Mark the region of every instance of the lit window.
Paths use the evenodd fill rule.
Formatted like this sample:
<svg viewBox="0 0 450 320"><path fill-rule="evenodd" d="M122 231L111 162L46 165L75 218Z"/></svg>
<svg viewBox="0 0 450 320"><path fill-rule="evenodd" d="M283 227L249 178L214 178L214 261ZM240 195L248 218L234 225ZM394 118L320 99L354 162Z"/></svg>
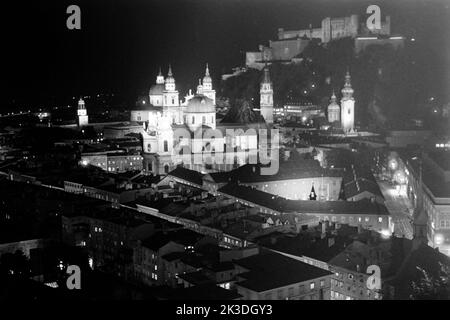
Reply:
<svg viewBox="0 0 450 320"><path fill-rule="evenodd" d="M320 282L320 286L323 287L325 284L324 280L321 280Z"/></svg>
<svg viewBox="0 0 450 320"><path fill-rule="evenodd" d="M315 283L313 282L311 283L310 284L310 288L312 291L315 287Z"/></svg>
<svg viewBox="0 0 450 320"><path fill-rule="evenodd" d="M378 220L380 223L384 220L383 219L382 217L379 217Z"/></svg>

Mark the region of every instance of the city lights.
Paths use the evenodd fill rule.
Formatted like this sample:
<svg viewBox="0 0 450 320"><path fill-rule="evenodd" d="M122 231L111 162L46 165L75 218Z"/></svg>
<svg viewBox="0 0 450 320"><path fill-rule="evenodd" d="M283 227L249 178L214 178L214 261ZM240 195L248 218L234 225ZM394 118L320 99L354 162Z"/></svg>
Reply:
<svg viewBox="0 0 450 320"><path fill-rule="evenodd" d="M444 243L444 236L441 234L435 234L434 241L436 245L440 245Z"/></svg>

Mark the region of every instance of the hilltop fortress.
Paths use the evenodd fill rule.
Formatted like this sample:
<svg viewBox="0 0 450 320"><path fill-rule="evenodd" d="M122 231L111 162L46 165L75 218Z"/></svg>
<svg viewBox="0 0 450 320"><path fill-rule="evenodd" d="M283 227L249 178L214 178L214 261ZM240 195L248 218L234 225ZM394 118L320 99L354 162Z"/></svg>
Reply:
<svg viewBox="0 0 450 320"><path fill-rule="evenodd" d="M369 45L374 44L389 44L397 48L404 45L404 37L398 36L391 36L391 21L390 16L386 16L384 21L381 21L381 29L369 30L366 25L364 19L361 19L359 15L354 14L350 16L334 18L328 17L323 19L319 28L313 28L311 24L308 29L294 30L285 30L281 28L278 29L278 40L269 40L269 46L259 45L259 51L253 52L246 52L246 67L255 68L261 70L266 62L295 62L300 59L300 55L312 39L318 39L321 43L326 44L334 40L345 38L351 38L355 40L355 53L359 52Z"/></svg>

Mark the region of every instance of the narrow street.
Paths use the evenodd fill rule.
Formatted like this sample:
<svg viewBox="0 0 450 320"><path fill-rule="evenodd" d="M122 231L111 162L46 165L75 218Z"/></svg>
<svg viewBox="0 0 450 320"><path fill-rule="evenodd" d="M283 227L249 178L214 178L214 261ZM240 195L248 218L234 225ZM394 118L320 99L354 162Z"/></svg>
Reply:
<svg viewBox="0 0 450 320"><path fill-rule="evenodd" d="M392 218L392 220L395 225L394 230L394 234L399 237L404 236L409 239L412 239L413 235L412 218L413 208L408 199L403 196L399 196L397 190L389 182L376 179L379 185L383 195L385 199L385 204Z"/></svg>

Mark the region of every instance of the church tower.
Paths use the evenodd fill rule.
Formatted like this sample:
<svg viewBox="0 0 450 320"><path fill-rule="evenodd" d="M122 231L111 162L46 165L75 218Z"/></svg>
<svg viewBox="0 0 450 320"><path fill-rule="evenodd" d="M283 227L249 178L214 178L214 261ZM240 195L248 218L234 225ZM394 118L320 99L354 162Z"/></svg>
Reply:
<svg viewBox="0 0 450 320"><path fill-rule="evenodd" d="M88 119L87 110L85 107L85 103L83 99L81 97L78 102L78 107L77 111L78 119L78 126L80 127L88 125Z"/></svg>
<svg viewBox="0 0 450 320"><path fill-rule="evenodd" d="M165 85L163 93L163 106L164 110L172 119L172 123L181 123L181 108L179 108L179 94L177 90L176 91L175 79L174 79L171 66L169 65L168 75L165 80Z"/></svg>
<svg viewBox="0 0 450 320"><path fill-rule="evenodd" d="M270 77L269 70L266 65L264 69L264 76L260 86L260 113L264 118L267 124L273 124L273 91L272 82L270 81Z"/></svg>
<svg viewBox="0 0 450 320"><path fill-rule="evenodd" d="M212 83L212 79L210 75L209 70L208 64L206 64L205 76L203 78L201 90L202 94L213 100L213 104L216 105L216 92L217 91L213 90Z"/></svg>
<svg viewBox="0 0 450 320"><path fill-rule="evenodd" d="M162 73L161 68L159 68L159 72L156 79L156 84L164 84L165 82L164 77Z"/></svg>
<svg viewBox="0 0 450 320"><path fill-rule="evenodd" d="M345 83L343 88L341 91L342 95L341 104L341 126L345 134L354 131L354 107L355 101L353 97L354 90L352 89L351 82L351 76L348 70L345 77Z"/></svg>
<svg viewBox="0 0 450 320"><path fill-rule="evenodd" d="M315 200L317 199L317 195L314 188L314 183L312 186L311 192L310 190L309 200Z"/></svg>
<svg viewBox="0 0 450 320"><path fill-rule="evenodd" d="M333 93L331 97L330 103L327 109L328 117L328 122L330 123L339 122L340 120L340 108L336 101L336 96L333 90Z"/></svg>

